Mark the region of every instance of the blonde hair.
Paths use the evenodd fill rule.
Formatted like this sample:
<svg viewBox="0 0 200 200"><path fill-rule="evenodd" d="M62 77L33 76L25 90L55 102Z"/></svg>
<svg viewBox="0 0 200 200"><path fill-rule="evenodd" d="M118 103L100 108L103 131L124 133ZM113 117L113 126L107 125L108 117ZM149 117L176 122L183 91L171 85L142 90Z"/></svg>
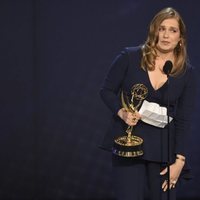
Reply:
<svg viewBox="0 0 200 200"><path fill-rule="evenodd" d="M143 54L141 62L141 67L145 70L149 70L151 71L155 69L155 60L157 56L156 50L156 45L158 41L158 37L159 27L162 22L166 19L174 18L177 19L179 25L180 33L180 40L176 47L175 46L174 53L175 57L174 64L177 67L174 67L170 75L173 76L179 75L181 73L185 70L186 63L187 61L186 40L186 28L184 23L183 20L178 12L174 9L169 7L164 9L157 13L150 23L148 36L146 40L146 41L142 47L142 54Z"/></svg>

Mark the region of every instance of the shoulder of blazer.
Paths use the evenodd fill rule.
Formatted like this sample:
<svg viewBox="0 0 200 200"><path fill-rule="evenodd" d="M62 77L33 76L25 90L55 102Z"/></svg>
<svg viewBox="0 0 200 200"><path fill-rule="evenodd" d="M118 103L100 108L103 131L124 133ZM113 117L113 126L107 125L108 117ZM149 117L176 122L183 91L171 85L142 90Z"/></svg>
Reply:
<svg viewBox="0 0 200 200"><path fill-rule="evenodd" d="M128 55L129 59L129 64L133 65L131 64L135 63L140 62L142 54L142 52L141 47L143 46L136 46L134 47L125 47L123 51L124 53Z"/></svg>
<svg viewBox="0 0 200 200"><path fill-rule="evenodd" d="M134 47L125 47L124 50L126 52L129 54L133 54L132 53L134 54L138 52L139 53L141 53L141 47L143 46L136 46Z"/></svg>

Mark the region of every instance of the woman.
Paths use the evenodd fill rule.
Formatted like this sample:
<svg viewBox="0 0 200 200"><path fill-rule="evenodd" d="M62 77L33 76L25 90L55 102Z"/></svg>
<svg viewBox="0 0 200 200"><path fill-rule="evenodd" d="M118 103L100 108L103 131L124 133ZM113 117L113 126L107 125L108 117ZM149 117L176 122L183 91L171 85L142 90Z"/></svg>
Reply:
<svg viewBox="0 0 200 200"><path fill-rule="evenodd" d="M145 190L147 186L149 196L151 200L160 200L167 199L168 185L170 188L170 200L176 199L176 185L179 181L181 176L187 167L186 163L187 137L190 134L189 129L194 102L196 85L193 68L188 63L186 47L186 31L184 23L179 13L174 8L165 8L155 15L150 24L148 36L146 42L142 46L126 48L114 60L101 89L100 94L103 100L113 113L113 121L109 130L104 139L102 146L105 149L112 149L114 139L125 134L127 126L133 126L134 130L134 134L144 139L143 148L144 154L136 158L128 158L119 156L113 154L113 180L115 192L118 200L140 200L144 199ZM168 126L160 127L142 121L142 117L139 112L132 113L122 107L120 97L120 91L130 92L133 85L138 83L142 83L148 88L148 95L145 100L150 103L155 103L162 107L167 107L169 99L169 116L173 118L169 125L170 127L170 155L168 155ZM163 71L163 67L167 61L171 61L173 67L168 77ZM170 178L167 174L167 164L170 157ZM169 177L170 183L167 182ZM170 84L168 85L168 78ZM168 90L170 91L168 96Z"/></svg>

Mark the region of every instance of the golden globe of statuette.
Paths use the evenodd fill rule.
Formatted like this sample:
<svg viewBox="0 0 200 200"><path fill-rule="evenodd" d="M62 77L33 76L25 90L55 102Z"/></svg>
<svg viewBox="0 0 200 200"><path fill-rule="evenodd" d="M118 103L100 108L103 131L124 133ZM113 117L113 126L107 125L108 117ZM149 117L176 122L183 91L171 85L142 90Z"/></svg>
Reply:
<svg viewBox="0 0 200 200"><path fill-rule="evenodd" d="M132 134L133 130L133 126L128 126L127 130L126 131L126 135L122 136L119 137L114 140L113 151L114 154L123 157L137 157L143 155L143 148L142 150L143 139L139 137ZM125 108L127 112L128 111L133 113L138 110L138 109L142 102L147 96L148 95L148 91L147 87L143 84L136 84L132 86L131 91L131 99L129 100L128 96L123 94L123 90L121 93L121 100L123 108Z"/></svg>

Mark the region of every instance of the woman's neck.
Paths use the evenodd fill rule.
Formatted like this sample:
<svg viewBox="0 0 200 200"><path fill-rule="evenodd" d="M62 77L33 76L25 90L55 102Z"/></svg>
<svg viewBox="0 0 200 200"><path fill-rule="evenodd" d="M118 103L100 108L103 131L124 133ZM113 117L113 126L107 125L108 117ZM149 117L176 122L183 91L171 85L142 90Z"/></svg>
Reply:
<svg viewBox="0 0 200 200"><path fill-rule="evenodd" d="M157 58L155 59L159 60L163 60L161 61L166 62L168 60L172 61L173 63L174 61L174 53L172 52L164 53L157 50L156 49L157 54Z"/></svg>

